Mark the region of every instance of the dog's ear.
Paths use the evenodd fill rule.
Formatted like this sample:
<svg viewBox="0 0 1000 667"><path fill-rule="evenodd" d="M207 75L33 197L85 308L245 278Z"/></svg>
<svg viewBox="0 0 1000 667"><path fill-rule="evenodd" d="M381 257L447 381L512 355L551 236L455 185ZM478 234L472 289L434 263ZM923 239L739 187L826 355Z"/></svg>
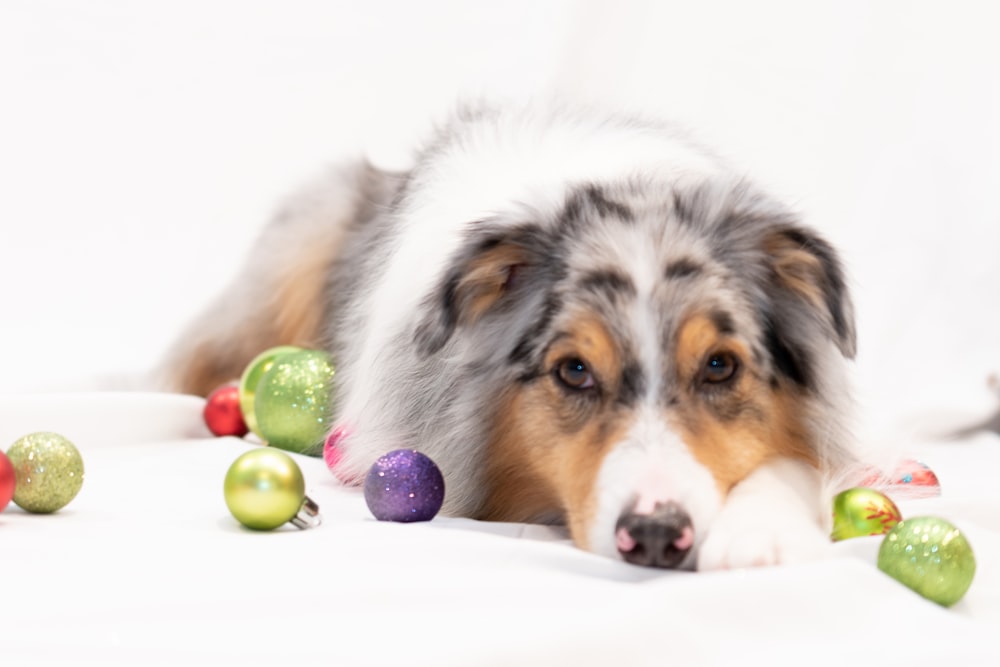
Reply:
<svg viewBox="0 0 1000 667"><path fill-rule="evenodd" d="M443 280L424 304L426 314L416 328L415 339L418 349L425 357L441 350L458 328L472 325L492 310L502 307L523 284L527 274L535 270L544 254L545 241L536 227L521 227L496 233L478 234L455 257Z"/></svg>
<svg viewBox="0 0 1000 667"><path fill-rule="evenodd" d="M814 320L818 321L846 358L853 358L856 352L856 337L853 308L840 261L833 247L813 232L794 225L781 225L764 236L764 248L769 266L773 307L780 310L789 309L794 301L807 306ZM782 321L789 321L784 317L778 317Z"/></svg>

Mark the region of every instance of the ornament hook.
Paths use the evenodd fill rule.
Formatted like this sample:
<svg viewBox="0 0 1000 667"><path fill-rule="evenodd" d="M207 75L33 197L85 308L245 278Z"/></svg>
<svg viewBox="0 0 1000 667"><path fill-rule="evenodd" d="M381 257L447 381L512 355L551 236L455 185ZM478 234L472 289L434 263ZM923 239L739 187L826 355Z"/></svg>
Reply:
<svg viewBox="0 0 1000 667"><path fill-rule="evenodd" d="M309 497L305 495L302 505L297 513L288 521L301 530L318 527L322 523L322 519L319 513L319 507L317 503Z"/></svg>

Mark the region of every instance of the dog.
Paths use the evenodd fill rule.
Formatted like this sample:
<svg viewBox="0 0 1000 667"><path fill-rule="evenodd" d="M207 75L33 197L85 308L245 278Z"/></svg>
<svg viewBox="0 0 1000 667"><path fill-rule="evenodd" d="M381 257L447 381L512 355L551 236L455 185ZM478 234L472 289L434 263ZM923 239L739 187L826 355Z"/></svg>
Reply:
<svg viewBox="0 0 1000 667"><path fill-rule="evenodd" d="M822 499L823 479L855 461L846 417L851 404L846 373L857 348L851 300L838 253L791 210L669 123L556 105L498 109L484 105L460 110L417 151L411 170L384 172L361 160L339 166L291 199L261 235L242 275L185 333L166 364L171 389L202 395L239 375L250 359L266 348L284 343L328 349L339 367L331 422L345 431L337 476L361 478L378 456L401 447L418 448L439 464L447 485L444 513L492 521L565 523L575 544L598 554L653 567L707 570L795 562L816 557L828 543L829 502Z"/></svg>

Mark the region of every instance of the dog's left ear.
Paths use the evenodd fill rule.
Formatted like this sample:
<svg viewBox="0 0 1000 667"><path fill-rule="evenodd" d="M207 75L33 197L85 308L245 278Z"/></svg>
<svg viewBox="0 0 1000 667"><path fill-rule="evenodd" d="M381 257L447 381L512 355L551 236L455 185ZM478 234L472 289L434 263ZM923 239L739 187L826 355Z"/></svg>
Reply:
<svg viewBox="0 0 1000 667"><path fill-rule="evenodd" d="M416 328L415 341L421 354L428 356L441 350L459 327L472 325L493 309L500 308L512 297L512 293L522 288L526 278L539 264L544 254L545 241L536 227L525 227L483 235L471 240L456 256L442 282L425 303L426 314Z"/></svg>
<svg viewBox="0 0 1000 667"><path fill-rule="evenodd" d="M793 295L800 301L804 300L818 316L844 356L852 359L856 352L856 337L853 307L845 281L843 270L836 252L832 246L813 232L791 225L783 225L773 230L765 237L764 249L768 257L772 284L786 295Z"/></svg>

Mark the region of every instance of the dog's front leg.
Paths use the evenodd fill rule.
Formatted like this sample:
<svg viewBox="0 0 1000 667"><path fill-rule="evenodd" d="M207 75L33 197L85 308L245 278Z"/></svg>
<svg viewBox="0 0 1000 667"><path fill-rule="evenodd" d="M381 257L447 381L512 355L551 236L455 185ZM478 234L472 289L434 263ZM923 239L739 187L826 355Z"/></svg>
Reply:
<svg viewBox="0 0 1000 667"><path fill-rule="evenodd" d="M721 511L710 527L706 538L699 551L697 566L700 571L802 562L820 558L830 544L825 529L819 472L810 464L790 459L777 459L760 467L732 489Z"/></svg>

